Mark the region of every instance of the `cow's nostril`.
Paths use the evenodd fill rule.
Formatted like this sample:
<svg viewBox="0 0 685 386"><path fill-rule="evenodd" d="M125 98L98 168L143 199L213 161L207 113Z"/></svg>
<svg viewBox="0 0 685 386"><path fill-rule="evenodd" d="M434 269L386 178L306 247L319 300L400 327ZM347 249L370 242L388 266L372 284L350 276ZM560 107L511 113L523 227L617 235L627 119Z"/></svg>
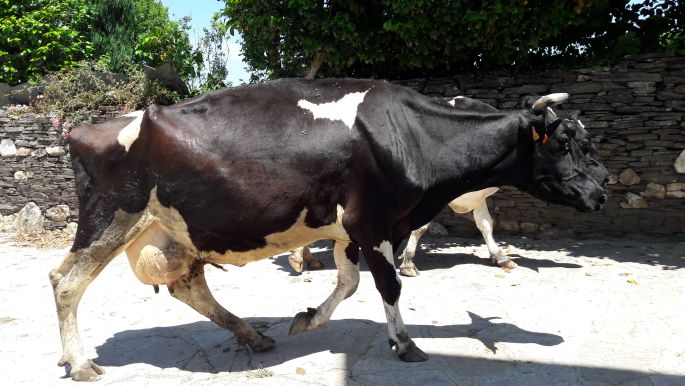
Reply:
<svg viewBox="0 0 685 386"><path fill-rule="evenodd" d="M608 198L606 194L602 194L599 198L598 202L599 200L600 205L605 205L608 200Z"/></svg>

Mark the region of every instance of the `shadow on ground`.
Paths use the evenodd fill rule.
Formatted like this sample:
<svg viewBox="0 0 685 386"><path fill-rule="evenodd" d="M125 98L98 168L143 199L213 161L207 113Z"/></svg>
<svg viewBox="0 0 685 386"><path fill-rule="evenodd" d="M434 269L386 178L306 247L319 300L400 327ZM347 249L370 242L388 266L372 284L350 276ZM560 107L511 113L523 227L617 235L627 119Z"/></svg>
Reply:
<svg viewBox="0 0 685 386"><path fill-rule="evenodd" d="M563 343L563 337L554 334L524 330L511 323L499 322L497 317L483 317L469 312L471 323L445 326L423 325L408 325L409 331L414 338L429 338L438 345L447 344L447 338L461 338L477 340L492 352L491 358L436 354L431 354L427 363L402 363L386 345L386 323L355 319L333 320L324 327L292 337L286 335L292 318L245 318L254 326L268 329L267 333L278 340L275 348L267 352L251 354L237 346L232 336L210 321L204 321L183 325L148 329L121 331L96 349L98 356L94 361L105 366L123 366L136 363L145 363L162 369L175 368L190 372L217 373L255 370L259 367L273 367L288 361L321 352L345 354L344 362L350 375L349 384L372 382L411 384L421 380L427 374L455 377L488 377L507 372L507 384L528 384L531 375L551 377L559 381L568 375L567 380L579 378L586 382L616 384L656 377L670 384L683 384L685 377L649 373L632 370L521 361L497 358L497 344L501 342L553 346ZM379 373L377 367L387 369Z"/></svg>

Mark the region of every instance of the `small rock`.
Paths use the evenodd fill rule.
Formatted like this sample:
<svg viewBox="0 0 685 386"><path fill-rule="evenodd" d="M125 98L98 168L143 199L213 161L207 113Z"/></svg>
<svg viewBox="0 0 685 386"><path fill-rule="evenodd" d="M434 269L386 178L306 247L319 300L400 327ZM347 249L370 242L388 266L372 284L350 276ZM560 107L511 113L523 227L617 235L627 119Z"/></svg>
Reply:
<svg viewBox="0 0 685 386"><path fill-rule="evenodd" d="M31 156L38 158L39 158L43 157L47 155L47 153L45 149L39 148L40 149L36 149L31 152Z"/></svg>
<svg viewBox="0 0 685 386"><path fill-rule="evenodd" d="M672 198L685 198L685 191L668 191L666 194L667 197Z"/></svg>
<svg viewBox="0 0 685 386"><path fill-rule="evenodd" d="M13 141L9 139L3 139L0 143L0 156L5 157L12 157L16 156L17 149Z"/></svg>
<svg viewBox="0 0 685 386"><path fill-rule="evenodd" d="M66 151L64 147L62 146L47 146L45 150L48 155L52 157L58 157L66 155Z"/></svg>
<svg viewBox="0 0 685 386"><path fill-rule="evenodd" d="M620 175L619 178L619 182L624 185L633 185L639 183L641 179L640 178L631 168L627 168L629 169L625 169Z"/></svg>
<svg viewBox="0 0 685 386"><path fill-rule="evenodd" d="M14 229L17 234L39 232L43 231L44 218L40 209L35 203L30 202L19 211L14 222Z"/></svg>
<svg viewBox="0 0 685 386"><path fill-rule="evenodd" d="M638 195L633 193L629 192L625 196L625 201L621 202L620 205L623 208L647 208L647 204L646 200Z"/></svg>
<svg viewBox="0 0 685 386"><path fill-rule="evenodd" d="M676 159L674 165L675 170L679 173L685 173L685 151L684 149Z"/></svg>
<svg viewBox="0 0 685 386"><path fill-rule="evenodd" d="M432 236L446 236L448 235L448 231L446 227L439 223L434 221L429 222L429 229L428 227L427 233Z"/></svg>
<svg viewBox="0 0 685 386"><path fill-rule="evenodd" d="M17 180L25 180L33 176L33 172L27 171L18 171L14 173L14 179Z"/></svg>
<svg viewBox="0 0 685 386"><path fill-rule="evenodd" d="M613 174L610 174L608 177L607 183L610 185L614 185L618 183L619 179L619 177Z"/></svg>
<svg viewBox="0 0 685 386"><path fill-rule="evenodd" d="M641 194L646 197L650 197L662 199L666 197L666 188L664 185L653 183L648 183L645 190L646 191Z"/></svg>
<svg viewBox="0 0 685 386"><path fill-rule="evenodd" d="M14 222L16 218L16 214L12 214L7 216L1 216L0 214L0 231L5 232L9 232L14 230Z"/></svg>
<svg viewBox="0 0 685 386"><path fill-rule="evenodd" d="M17 149L16 156L19 157L25 157L30 155L31 153L31 149L25 147L21 147Z"/></svg>
<svg viewBox="0 0 685 386"><path fill-rule="evenodd" d="M495 224L497 224L499 228L505 231L519 231L520 227L518 222L514 221L499 221Z"/></svg>
<svg viewBox="0 0 685 386"><path fill-rule="evenodd" d="M69 233L70 234L76 234L78 224L75 222L69 222L65 228L65 231Z"/></svg>
<svg viewBox="0 0 685 386"><path fill-rule="evenodd" d="M521 232L526 233L534 233L538 231L538 225L533 223L523 222L520 224L520 228Z"/></svg>
<svg viewBox="0 0 685 386"><path fill-rule="evenodd" d="M68 220L70 216L70 210L68 206L62 204L48 209L46 212L46 217L52 221L57 222L62 222Z"/></svg>
<svg viewBox="0 0 685 386"><path fill-rule="evenodd" d="M666 190L669 191L685 191L685 182L678 182L676 183L671 183L666 186Z"/></svg>

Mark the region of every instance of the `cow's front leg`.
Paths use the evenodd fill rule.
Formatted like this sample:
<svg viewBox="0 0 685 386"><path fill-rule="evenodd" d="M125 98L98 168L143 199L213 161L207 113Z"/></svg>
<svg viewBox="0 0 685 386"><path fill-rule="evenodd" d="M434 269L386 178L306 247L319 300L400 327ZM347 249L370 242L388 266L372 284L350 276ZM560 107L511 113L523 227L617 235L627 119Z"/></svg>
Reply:
<svg viewBox="0 0 685 386"><path fill-rule="evenodd" d="M410 337L402 319L398 305L401 291L401 281L395 270L392 245L390 241L384 240L377 245L369 244L362 244L362 251L374 279L376 286L382 297L387 320L390 347L394 347L402 360L408 362L418 362L427 360L428 356L418 348Z"/></svg>
<svg viewBox="0 0 685 386"><path fill-rule="evenodd" d="M192 266L188 275L176 281L173 287L172 296L180 300L188 305L220 326L231 331L236 338L238 344L248 344L253 350L258 352L273 347L275 343L273 339L260 333L247 323L221 306L214 298L207 284L204 273L204 263L198 262Z"/></svg>
<svg viewBox="0 0 685 386"><path fill-rule="evenodd" d="M140 232L147 223L144 221L138 222L142 214L132 214L112 209L109 203L103 200L95 199L88 208L81 207L79 223L72 251L68 253L59 266L48 274L53 289L63 350L63 354L58 363L59 366L70 366L69 374L75 381L93 381L98 379L105 371L85 355L77 325L77 312L80 301L86 289L107 265L112 260L123 250L124 246ZM86 230L102 229L104 219L112 218L111 223L103 230L98 240L87 240L91 234Z"/></svg>
<svg viewBox="0 0 685 386"><path fill-rule="evenodd" d="M400 274L405 276L414 277L419 275L419 272L414 263L414 259L417 247L421 238L427 231L429 227L429 223L411 232L408 242L400 258L402 262L400 266Z"/></svg>
<svg viewBox="0 0 685 386"><path fill-rule="evenodd" d="M473 216L476 225L482 234L490 255L491 262L495 265L504 268L512 269L518 266L510 257L506 255L502 249L498 246L493 237L493 221L488 210L486 201L482 200L480 204L473 210Z"/></svg>
<svg viewBox="0 0 685 386"><path fill-rule="evenodd" d="M333 249L335 262L338 269L338 280L335 288L329 297L317 308L309 308L307 312L300 312L295 316L288 334L293 335L303 331L318 327L329 321L332 314L335 309L341 301L349 297L356 291L359 281L359 246L354 242L335 241Z"/></svg>

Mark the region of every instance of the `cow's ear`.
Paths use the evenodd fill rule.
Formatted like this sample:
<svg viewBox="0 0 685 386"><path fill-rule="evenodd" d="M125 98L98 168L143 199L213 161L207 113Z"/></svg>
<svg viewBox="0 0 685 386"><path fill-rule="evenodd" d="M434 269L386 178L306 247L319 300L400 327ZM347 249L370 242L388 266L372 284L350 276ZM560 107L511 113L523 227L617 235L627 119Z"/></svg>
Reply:
<svg viewBox="0 0 685 386"><path fill-rule="evenodd" d="M540 114L544 112L546 108L554 105L560 104L564 102L569 99L569 94L565 93L557 93L544 96L536 100L529 108L532 112L536 114Z"/></svg>
<svg viewBox="0 0 685 386"><path fill-rule="evenodd" d="M546 133L549 135L553 135L552 134L559 126L562 122L562 119L556 119L547 125L546 129Z"/></svg>

